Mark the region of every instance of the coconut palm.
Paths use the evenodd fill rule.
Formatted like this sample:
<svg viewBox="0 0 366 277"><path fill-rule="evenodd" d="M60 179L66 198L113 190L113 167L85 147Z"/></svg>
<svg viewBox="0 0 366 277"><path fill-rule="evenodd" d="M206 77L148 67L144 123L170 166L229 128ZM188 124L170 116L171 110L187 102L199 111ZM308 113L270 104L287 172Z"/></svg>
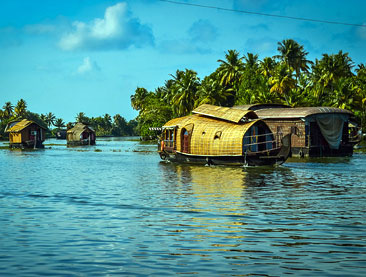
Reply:
<svg viewBox="0 0 366 277"><path fill-rule="evenodd" d="M219 84L219 80L214 79L216 78L210 78L212 77L209 76L205 77L198 89L197 93L198 95L198 99L196 100L195 107L196 107L203 104L222 105L223 105L227 102L227 98L231 95L228 91L224 90L222 86Z"/></svg>
<svg viewBox="0 0 366 277"><path fill-rule="evenodd" d="M225 60L223 60L219 59L220 65L217 71L220 79L220 85L234 87L237 82L238 82L240 74L241 74L244 69L243 58L243 57L239 58L239 52L235 50L228 50L228 51L225 55Z"/></svg>
<svg viewBox="0 0 366 277"><path fill-rule="evenodd" d="M332 100L335 87L336 84L340 78L351 78L353 75L352 70L353 64L352 60L348 57L348 53L344 53L340 50L337 55L333 55L323 54L323 58L320 60L316 59L316 61L312 68L312 77L314 85L318 87L318 89L313 91L318 93L318 95L321 91L322 99L323 104L327 98L326 102L331 102Z"/></svg>
<svg viewBox="0 0 366 277"><path fill-rule="evenodd" d="M344 109L352 110L353 108L353 103L355 99L353 96L355 92L355 88L352 83L352 79L350 78L346 78L342 77L342 78L337 79L334 84L334 90L331 104L332 106Z"/></svg>
<svg viewBox="0 0 366 277"><path fill-rule="evenodd" d="M25 114L27 109L27 105L25 101L26 100L20 99L17 103L17 104L14 109L15 113L17 116L18 117L23 117Z"/></svg>
<svg viewBox="0 0 366 277"><path fill-rule="evenodd" d="M276 93L280 96L284 97L285 100L287 105L290 105L289 99L289 95L292 89L293 90L296 86L296 82L294 78L293 77L292 72L288 70L288 66L286 64L282 63L277 66L273 76L269 79L269 84L273 86L271 87L270 92L272 93Z"/></svg>
<svg viewBox="0 0 366 277"><path fill-rule="evenodd" d="M14 106L10 103L12 102L6 102L4 106L3 107L3 118L8 119L13 116Z"/></svg>
<svg viewBox="0 0 366 277"><path fill-rule="evenodd" d="M243 57L244 61L244 66L245 70L250 70L254 72L256 72L257 71L259 67L259 63L258 54L248 53L247 54L247 55Z"/></svg>
<svg viewBox="0 0 366 277"><path fill-rule="evenodd" d="M62 118L58 118L57 120L56 118L54 125L55 127L60 129L61 128L65 127L65 123Z"/></svg>
<svg viewBox="0 0 366 277"><path fill-rule="evenodd" d="M259 71L264 77L269 78L273 75L273 72L275 68L276 64L275 60L274 59L270 57L267 57L262 60L264 61L261 61L259 67Z"/></svg>
<svg viewBox="0 0 366 277"><path fill-rule="evenodd" d="M75 117L76 122L81 123L89 124L90 123L90 119L86 116L84 112L81 112L77 114L76 119Z"/></svg>
<svg viewBox="0 0 366 277"><path fill-rule="evenodd" d="M186 69L185 71L177 71L176 76L172 76L174 79L174 83L172 89L174 95L172 99L173 107L174 112L179 116L185 115L191 112L194 106L197 97L196 93L200 85L200 82L195 71Z"/></svg>
<svg viewBox="0 0 366 277"><path fill-rule="evenodd" d="M45 119L44 120L46 124L48 127L49 129L52 124L53 126L56 119L55 115L51 112L49 112L49 113L45 115Z"/></svg>
<svg viewBox="0 0 366 277"><path fill-rule="evenodd" d="M130 97L132 106L135 110L139 110L143 109L144 103L149 94L149 93L145 88L141 88L139 87L135 90L135 94Z"/></svg>
<svg viewBox="0 0 366 277"><path fill-rule="evenodd" d="M296 73L296 79L298 79L300 75L300 71L309 72L309 66L312 62L306 59L308 52L305 51L303 46L299 44L295 41L291 39L287 39L280 42L278 42L278 47L277 49L280 53L280 55L274 56L282 61L288 66L288 70L293 69Z"/></svg>

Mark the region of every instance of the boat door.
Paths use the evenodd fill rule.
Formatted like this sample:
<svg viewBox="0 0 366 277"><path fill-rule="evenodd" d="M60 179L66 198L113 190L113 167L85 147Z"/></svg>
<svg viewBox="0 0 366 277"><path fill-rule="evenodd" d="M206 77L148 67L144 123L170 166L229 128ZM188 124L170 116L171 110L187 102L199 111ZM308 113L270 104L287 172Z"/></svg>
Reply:
<svg viewBox="0 0 366 277"><path fill-rule="evenodd" d="M183 137L182 138L182 152L184 153L188 153L189 151L189 134L187 129L183 129L182 132Z"/></svg>

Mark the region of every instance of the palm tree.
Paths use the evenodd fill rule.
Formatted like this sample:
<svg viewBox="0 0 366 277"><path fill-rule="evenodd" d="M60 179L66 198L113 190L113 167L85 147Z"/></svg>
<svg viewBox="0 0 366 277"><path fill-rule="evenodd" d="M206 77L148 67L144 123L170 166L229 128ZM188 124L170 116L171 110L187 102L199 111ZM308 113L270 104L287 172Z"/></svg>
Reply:
<svg viewBox="0 0 366 277"><path fill-rule="evenodd" d="M49 113L45 115L45 120L44 120L46 124L48 127L49 129L52 124L53 126L56 119L55 115L51 112L49 112Z"/></svg>
<svg viewBox="0 0 366 277"><path fill-rule="evenodd" d="M104 123L104 128L107 132L108 131L112 128L112 119L110 115L109 114L105 114L103 119Z"/></svg>
<svg viewBox="0 0 366 277"><path fill-rule="evenodd" d="M57 120L56 118L54 125L55 127L60 129L64 127L65 127L65 123L62 118L58 118Z"/></svg>
<svg viewBox="0 0 366 277"><path fill-rule="evenodd" d="M225 60L219 59L220 64L217 70L216 69L217 75L220 81L220 85L223 86L226 91L231 93L231 96L227 98L227 103L225 103L225 106L233 106L235 102L236 95L239 88L240 82L240 77L244 70L244 65L243 61L242 61L244 57L239 57L239 52L235 50L229 50L225 55Z"/></svg>
<svg viewBox="0 0 366 277"><path fill-rule="evenodd" d="M10 103L12 102L6 102L4 106L3 107L3 118L8 119L13 116L14 106Z"/></svg>
<svg viewBox="0 0 366 277"><path fill-rule="evenodd" d="M17 103L17 105L16 105L14 110L18 118L19 117L23 117L25 115L27 107L27 105L25 101L26 100L20 99Z"/></svg>
<svg viewBox="0 0 366 277"><path fill-rule="evenodd" d="M260 62L259 68L260 72L264 77L269 78L273 75L273 72L275 68L276 64L275 60L274 59L270 57L267 57L263 59L264 60Z"/></svg>
<svg viewBox="0 0 366 277"><path fill-rule="evenodd" d="M337 79L334 85L334 91L332 99L332 106L339 108L351 110L353 109L353 104L354 100L355 100L353 96L355 91L355 87L352 86L352 79L350 78L346 78L342 77L342 78Z"/></svg>
<svg viewBox="0 0 366 277"><path fill-rule="evenodd" d="M196 93L200 85L200 82L195 71L186 69L185 71L177 71L176 76L171 75L174 79L174 83L172 89L174 95L172 99L173 107L174 112L175 110L176 115L181 116L186 115L191 112L194 106L197 97Z"/></svg>
<svg viewBox="0 0 366 277"><path fill-rule="evenodd" d="M352 60L348 57L348 53L344 53L340 50L337 55L333 55L324 54L321 60L316 59L316 61L312 68L312 77L314 85L318 87L318 99L320 99L319 94L321 94L323 103L332 102L333 100L333 95L336 84L340 78L349 78L353 77L352 69L353 65Z"/></svg>
<svg viewBox="0 0 366 277"><path fill-rule="evenodd" d="M223 88L219 83L219 80L214 79L216 78L211 78L211 76L206 76L208 77L205 77L198 89L197 93L198 95L198 99L196 100L195 107L204 104L220 105L224 105L227 101L227 99L231 94L225 90Z"/></svg>
<svg viewBox="0 0 366 277"><path fill-rule="evenodd" d="M85 114L84 112L79 112L81 113L78 113L75 119L76 119L76 122L81 123L89 124L90 120Z"/></svg>
<svg viewBox="0 0 366 277"><path fill-rule="evenodd" d="M292 72L288 70L288 66L286 64L282 63L277 66L273 76L269 79L269 84L273 86L271 87L270 91L271 93L276 92L279 96L283 96L288 106L289 105L290 105L289 99L289 95L292 89L296 88L296 82L294 78L293 80Z"/></svg>
<svg viewBox="0 0 366 277"><path fill-rule="evenodd" d="M149 94L149 93L145 88L141 88L139 87L135 90L135 94L130 96L131 101L131 105L135 110L139 110L143 109L144 105L144 103Z"/></svg>
<svg viewBox="0 0 366 277"><path fill-rule="evenodd" d="M245 61L244 65L245 69L246 70L250 70L254 72L258 70L259 64L258 54L254 55L253 53L247 53L247 56L244 56L243 58Z"/></svg>
<svg viewBox="0 0 366 277"><path fill-rule="evenodd" d="M274 56L284 62L288 66L288 70L293 69L296 73L296 81L300 75L300 71L309 72L309 66L307 65L313 63L305 58L309 53L305 51L303 46L299 44L295 41L291 39L288 39L278 43L278 47L277 49L280 53L280 55Z"/></svg>
<svg viewBox="0 0 366 277"><path fill-rule="evenodd" d="M220 80L220 85L225 86L229 86L233 87L235 84L235 82L239 80L240 73L244 70L243 57L239 58L239 52L235 50L228 50L228 53L225 54L225 60L223 60L219 59L220 65L218 69L218 72Z"/></svg>

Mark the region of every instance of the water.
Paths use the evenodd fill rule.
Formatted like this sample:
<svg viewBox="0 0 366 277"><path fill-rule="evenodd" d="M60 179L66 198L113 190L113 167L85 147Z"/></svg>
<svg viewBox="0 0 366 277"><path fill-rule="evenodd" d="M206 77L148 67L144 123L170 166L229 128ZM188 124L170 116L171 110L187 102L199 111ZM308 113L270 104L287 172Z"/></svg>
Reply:
<svg viewBox="0 0 366 277"><path fill-rule="evenodd" d="M315 159L302 162L291 160L277 168L214 167L179 165L161 162L154 145L141 143L137 140L116 138L100 139L94 147L66 148L65 141L47 140L45 150L21 151L0 150L0 276L100 276L115 275L138 276L186 275L205 276L283 276L289 274L300 276L366 276L366 154L356 154L351 158Z"/></svg>

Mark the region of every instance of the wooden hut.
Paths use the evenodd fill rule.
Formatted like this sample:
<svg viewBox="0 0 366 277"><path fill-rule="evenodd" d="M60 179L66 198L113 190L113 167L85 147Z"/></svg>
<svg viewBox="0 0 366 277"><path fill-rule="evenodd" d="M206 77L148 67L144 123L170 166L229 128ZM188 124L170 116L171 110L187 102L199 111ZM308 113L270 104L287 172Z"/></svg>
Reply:
<svg viewBox="0 0 366 277"><path fill-rule="evenodd" d="M85 124L81 123L77 123L74 127L68 130L67 131L66 140L67 138L67 145L69 146L90 145L95 145L96 138L95 131L89 127Z"/></svg>
<svg viewBox="0 0 366 277"><path fill-rule="evenodd" d="M159 145L159 152L160 156L163 160L207 164L237 164L262 165L280 163L284 162L287 158L290 149L289 140L283 145L282 149L276 145L274 137L268 126L262 120L258 120L257 115L252 111L247 110L215 106L204 104L193 111L192 115L170 120L162 128L162 136Z"/></svg>
<svg viewBox="0 0 366 277"><path fill-rule="evenodd" d="M284 107L270 107L263 105L253 105L250 107L245 107L250 110L254 110L260 119L267 123L275 137L277 143L280 143L281 138L289 133L293 134L291 143L292 147L291 151L293 156L306 157L349 156L353 155L353 145L358 142L349 138L349 120L354 117L353 113L347 110L343 109L328 107L300 107L296 108Z"/></svg>
<svg viewBox="0 0 366 277"><path fill-rule="evenodd" d="M5 131L9 133L9 142L11 148L44 148L43 143L45 139L45 131L47 130L31 120L23 119L24 120L19 120L11 122L6 127Z"/></svg>

